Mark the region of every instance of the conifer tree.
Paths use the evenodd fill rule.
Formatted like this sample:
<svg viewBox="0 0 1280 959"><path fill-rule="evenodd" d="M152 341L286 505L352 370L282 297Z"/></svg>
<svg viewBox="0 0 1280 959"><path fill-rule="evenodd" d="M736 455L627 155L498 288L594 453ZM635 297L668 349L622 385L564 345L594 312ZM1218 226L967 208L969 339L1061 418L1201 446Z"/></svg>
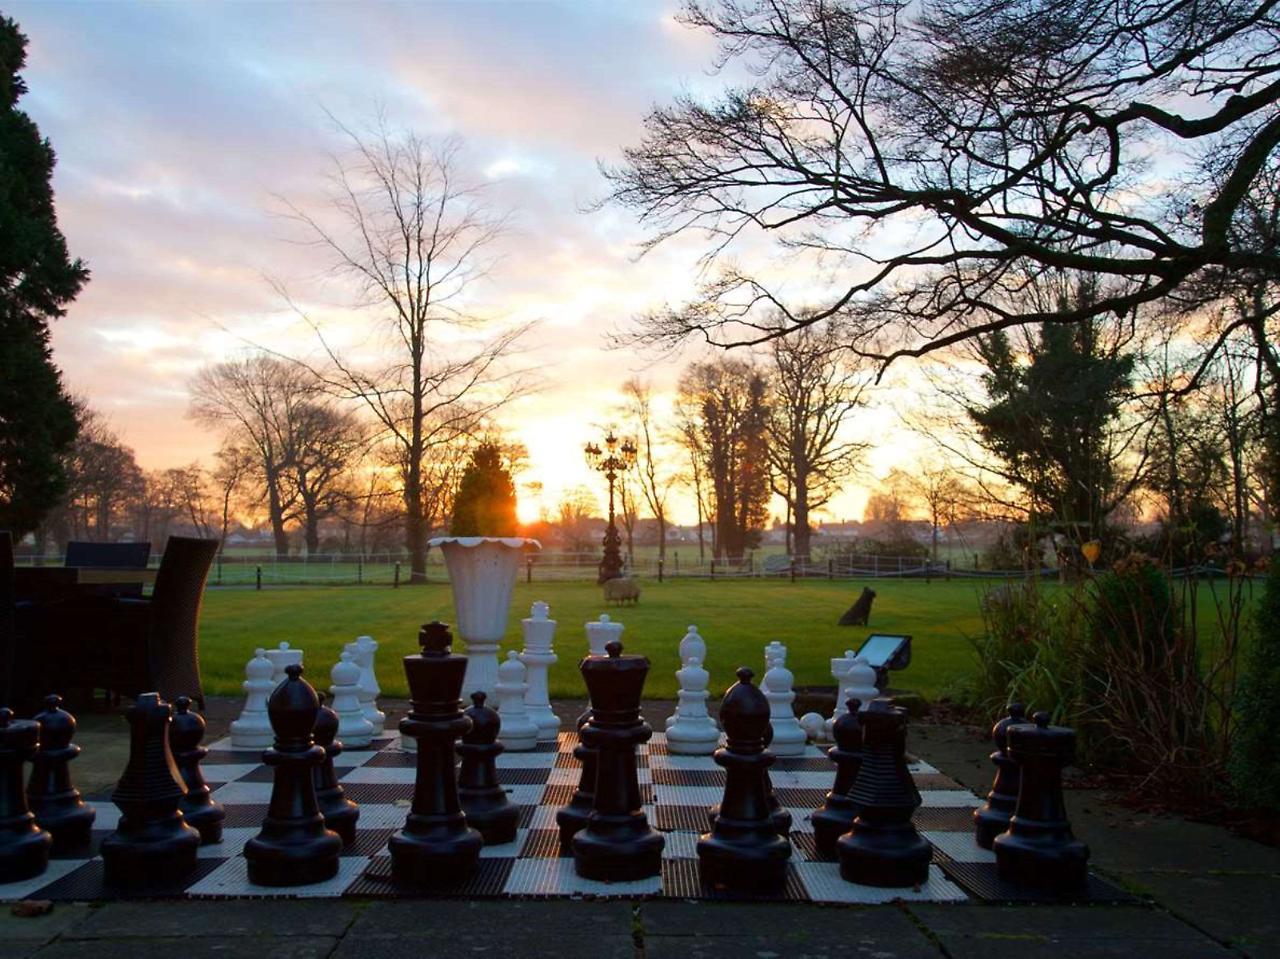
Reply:
<svg viewBox="0 0 1280 959"><path fill-rule="evenodd" d="M456 497L450 533L456 536L515 536L518 530L515 487L509 470L503 465L501 451L496 444L485 442L476 447L472 454L461 479Z"/></svg>

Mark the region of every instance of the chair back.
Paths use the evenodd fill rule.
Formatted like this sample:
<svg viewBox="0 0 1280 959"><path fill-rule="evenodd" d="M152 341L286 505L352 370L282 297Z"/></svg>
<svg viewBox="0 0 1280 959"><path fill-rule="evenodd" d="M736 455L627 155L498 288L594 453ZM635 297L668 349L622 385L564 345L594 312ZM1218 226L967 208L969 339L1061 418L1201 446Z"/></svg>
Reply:
<svg viewBox="0 0 1280 959"><path fill-rule="evenodd" d="M148 640L148 666L154 689L171 702L179 695L186 695L204 703L198 652L198 626L203 595L209 572L219 547L220 540L170 536L167 541L157 574L152 599L151 631Z"/></svg>
<svg viewBox="0 0 1280 959"><path fill-rule="evenodd" d="M14 675L17 663L16 650L16 628L14 571L15 565L13 539L9 531L0 530L0 706L13 705Z"/></svg>
<svg viewBox="0 0 1280 959"><path fill-rule="evenodd" d="M151 544L147 542L107 543L76 541L69 541L66 546L65 565L69 567L91 567L137 569L145 569L149 560Z"/></svg>

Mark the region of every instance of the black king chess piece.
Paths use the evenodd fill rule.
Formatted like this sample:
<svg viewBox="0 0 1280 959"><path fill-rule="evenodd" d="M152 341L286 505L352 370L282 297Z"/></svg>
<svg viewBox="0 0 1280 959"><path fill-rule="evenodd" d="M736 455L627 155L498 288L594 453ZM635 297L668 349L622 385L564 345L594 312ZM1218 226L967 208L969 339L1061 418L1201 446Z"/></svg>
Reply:
<svg viewBox="0 0 1280 959"><path fill-rule="evenodd" d="M244 845L250 883L278 887L313 884L336 876L343 842L337 833L327 828L316 795L313 770L324 762L325 750L315 743L313 733L320 704L314 688L302 678L303 667L297 663L286 666L286 677L269 696L267 708L275 745L264 752L263 761L275 771L268 812L260 832Z"/></svg>
<svg viewBox="0 0 1280 959"><path fill-rule="evenodd" d="M905 760L907 711L884 700L874 700L861 714L863 734L863 759L850 797L858 810L849 833L840 837L837 844L841 875L846 881L881 887L906 887L920 885L927 880L932 851L929 842L919 835L912 822L912 814L922 802Z"/></svg>
<svg viewBox="0 0 1280 959"><path fill-rule="evenodd" d="M70 713L61 708L62 698L54 693L45 697L45 709L34 717L40 728L38 748L33 761L27 789L29 803L39 825L52 834L54 852L63 852L89 846L91 829L96 814L93 807L86 805L73 783L69 764L80 754L80 747L72 743L77 723Z"/></svg>
<svg viewBox="0 0 1280 959"><path fill-rule="evenodd" d="M586 657L578 665L588 688L592 708L590 722L579 732L585 743L597 750L594 804L586 826L573 837L572 844L576 872L582 877L602 881L633 881L660 874L664 837L650 827L642 807L638 781L636 747L651 738L653 732L640 715L641 695L650 664L645 656L623 654L622 644L615 640L606 645L607 657Z"/></svg>
<svg viewBox="0 0 1280 959"><path fill-rule="evenodd" d="M206 732L206 722L199 713L191 711L191 699L180 695L175 701L175 713L170 730L170 744L179 773L187 790L179 805L186 822L200 833L202 844L209 845L220 843L226 813L222 805L211 799L211 789L204 779L200 763L208 753L208 749L200 744Z"/></svg>
<svg viewBox="0 0 1280 959"><path fill-rule="evenodd" d="M35 754L38 745L40 728L35 721L14 719L10 708L0 708L0 883L14 882L40 875L47 867L53 840L49 833L38 826L28 806L23 781L23 764Z"/></svg>
<svg viewBox="0 0 1280 959"><path fill-rule="evenodd" d="M979 846L991 850L994 837L1006 831L1016 805L1021 780L1019 766L1008 754L1008 728L1012 725L1026 722L1024 705L1020 703L1009 704L1007 715L994 724L991 737L996 748L989 757L997 769L993 784L984 804L974 811L975 837Z"/></svg>
<svg viewBox="0 0 1280 959"><path fill-rule="evenodd" d="M851 829L857 810L850 793L856 781L862 761L862 734L860 712L861 700L849 699L846 704L848 710L835 721L832 732L835 744L827 750L827 756L836 766L836 774L832 790L827 793L823 804L811 815L816 849L825 857L835 857L837 839Z"/></svg>
<svg viewBox="0 0 1280 959"><path fill-rule="evenodd" d="M446 624L435 622L423 626L418 637L422 653L403 658L412 700L410 713L398 724L401 734L417 740L417 764L413 802L404 827L389 838L393 879L398 883L414 885L452 885L468 879L475 871L483 841L481 834L469 826L460 804L455 767L455 742L471 727L471 721L461 710L460 698L467 658L450 652L452 637Z"/></svg>
<svg viewBox="0 0 1280 959"><path fill-rule="evenodd" d="M579 782L568 804L557 811L556 817L562 847L569 848L574 835L586 826L593 806L597 773L597 750L585 744L582 739L582 731L590 721L591 711L589 706L577 719L576 724L579 740L573 751L573 756L580 764Z"/></svg>
<svg viewBox="0 0 1280 959"><path fill-rule="evenodd" d="M318 711L313 733L315 743L326 751L324 761L312 771L319 809L324 818L326 827L339 835L346 846L354 843L359 811L358 805L347 798L335 772L334 761L343 751L343 744L336 738L340 723L337 713L330 707L322 704Z"/></svg>
<svg viewBox="0 0 1280 959"><path fill-rule="evenodd" d="M168 737L173 708L156 693L142 693L125 713L130 726L130 752L127 765L111 797L121 814L116 830L103 840L100 851L104 861L104 876L106 883L133 887L171 883L195 870L200 834L186 822L179 806L186 791L172 754Z"/></svg>
<svg viewBox="0 0 1280 959"><path fill-rule="evenodd" d="M1007 831L996 837L992 842L1001 878L1063 893L1084 889L1087 882L1088 846L1074 838L1066 813L1062 790L1062 768L1074 761L1075 733L1070 728L1050 726L1048 712L1036 712L1033 724L1011 725L1007 731L1009 756L1020 766L1021 780L1017 803Z"/></svg>
<svg viewBox="0 0 1280 959"><path fill-rule="evenodd" d="M787 863L791 854L790 841L779 835L767 799L765 773L776 757L765 747L770 727L770 704L762 692L750 683L754 673L744 666L736 671L738 682L727 690L720 707L720 720L726 734L726 745L715 751L714 761L726 770L726 785L711 832L702 836L697 843L700 875L705 883L737 890L754 891L780 888L785 882Z"/></svg>
<svg viewBox="0 0 1280 959"><path fill-rule="evenodd" d="M500 729L500 717L496 711L485 705L486 694L480 690L471 695L473 705L465 711L471 722L471 729L463 735L461 744L456 747L461 756L459 779L460 801L468 823L480 833L486 845L497 845L513 842L516 836L520 813L498 781L495 758L506 749L497 739Z"/></svg>

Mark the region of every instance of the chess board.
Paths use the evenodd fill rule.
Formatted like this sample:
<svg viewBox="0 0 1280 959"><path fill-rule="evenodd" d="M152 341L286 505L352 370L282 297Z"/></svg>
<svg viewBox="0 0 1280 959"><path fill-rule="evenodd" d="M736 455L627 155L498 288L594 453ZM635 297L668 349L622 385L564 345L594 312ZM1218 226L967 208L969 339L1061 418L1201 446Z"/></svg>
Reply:
<svg viewBox="0 0 1280 959"><path fill-rule="evenodd" d="M649 822L666 836L661 875L641 881L609 883L578 878L571 855L560 849L555 814L570 799L579 777L579 763L571 756L577 735L561 733L557 743L542 743L535 751L503 753L497 760L499 779L522 812L516 841L483 849L477 874L458 887L425 891L396 887L391 881L387 838L403 824L412 797L416 755L402 750L397 736L375 739L368 748L345 750L334 763L347 796L361 806L355 842L344 851L336 878L310 886L271 888L250 884L241 850L265 819L273 778L259 751L235 751L226 739L211 744L203 773L227 812L222 843L200 847L197 870L176 885L125 891L105 885L97 845L113 829L120 814L107 797L89 797L97 810L93 847L74 856L55 857L44 875L20 883L0 884L0 899L95 900L126 898L345 897L452 897L758 899L866 904L903 900L960 902L972 899L1023 900L1043 898L1033 891L1013 888L997 879L993 856L973 840L972 811L980 799L921 760L909 766L923 800L914 820L935 851L927 882L917 888L885 889L844 882L837 862L824 860L815 849L809 817L833 782L834 766L818 748L809 746L803 756L778 759L770 773L776 794L793 815L792 856L784 889L768 896L743 896L700 883L695 841L707 828L707 807L721 799L725 775L710 757L670 755L661 732L639 749L639 780ZM1085 899L1104 900L1128 897L1092 876Z"/></svg>

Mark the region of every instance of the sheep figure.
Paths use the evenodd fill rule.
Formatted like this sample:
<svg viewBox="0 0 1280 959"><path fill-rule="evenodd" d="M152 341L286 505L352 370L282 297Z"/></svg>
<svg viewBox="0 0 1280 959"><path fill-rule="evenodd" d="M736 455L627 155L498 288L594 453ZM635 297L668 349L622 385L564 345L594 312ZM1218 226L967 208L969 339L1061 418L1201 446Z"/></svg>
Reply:
<svg viewBox="0 0 1280 959"><path fill-rule="evenodd" d="M637 604L640 596L640 589L638 583L633 579L623 577L607 580L603 585L605 602L615 602L620 605L624 603Z"/></svg>

